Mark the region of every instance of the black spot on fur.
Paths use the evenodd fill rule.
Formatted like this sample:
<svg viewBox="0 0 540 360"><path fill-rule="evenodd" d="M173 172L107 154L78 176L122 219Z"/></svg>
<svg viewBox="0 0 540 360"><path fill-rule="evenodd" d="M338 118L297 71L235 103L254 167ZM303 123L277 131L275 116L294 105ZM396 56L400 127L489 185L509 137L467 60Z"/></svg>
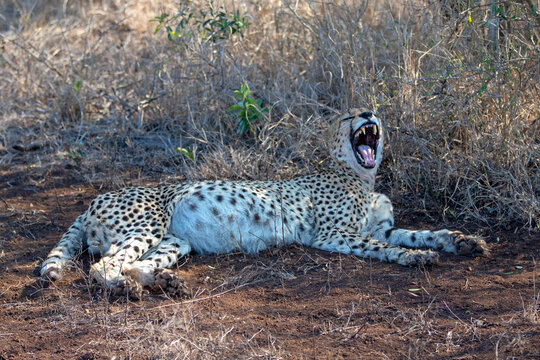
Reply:
<svg viewBox="0 0 540 360"><path fill-rule="evenodd" d="M396 228L391 228L387 230L386 229L385 235L386 239L387 239L391 236L392 232L396 230Z"/></svg>

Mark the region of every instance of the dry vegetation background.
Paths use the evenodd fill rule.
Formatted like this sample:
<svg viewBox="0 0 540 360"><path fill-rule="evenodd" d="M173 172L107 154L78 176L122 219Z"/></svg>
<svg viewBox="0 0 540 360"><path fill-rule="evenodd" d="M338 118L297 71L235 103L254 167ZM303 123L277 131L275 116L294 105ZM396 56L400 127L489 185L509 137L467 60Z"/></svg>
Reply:
<svg viewBox="0 0 540 360"><path fill-rule="evenodd" d="M224 3L226 11L248 14L252 24L243 36L236 35L213 43L194 36L173 44L163 33L153 34L156 23L148 20L163 13L175 14L179 8L175 1L3 1L0 7L0 141L0 166L15 168L63 166L71 162L90 183L140 183L140 179L120 177L124 169L140 169L141 176L156 175L164 182L197 178L241 178L278 179L306 173L320 166L327 153L321 147L324 129L331 116L347 107L364 105L376 110L386 123L389 139L379 188L391 195L400 210L489 224L534 227L539 225L540 164L539 58L538 41L540 20L533 1L506 1L494 4L503 9L494 15L490 1L350 1L346 2L292 1L240 1ZM235 119L226 111L235 101L232 93L244 82L271 111L255 124L255 135L238 134ZM197 163L192 163L174 150L178 146L197 150ZM25 164L13 164L13 157L34 147L43 150L28 155ZM193 9L208 9L207 1L194 2ZM494 37L489 28L497 20L498 30ZM65 146L78 155L70 157Z"/></svg>
<svg viewBox="0 0 540 360"><path fill-rule="evenodd" d="M511 1L470 0L292 1L262 0L213 2L229 12L247 13L251 24L241 37L238 33L214 42L202 40L197 34L172 42L149 20L161 14L179 12L177 1L64 0L4 0L0 2L0 167L2 174L25 175L36 186L59 174L87 184L96 193L126 185L154 184L204 178L284 179L322 169L328 154L324 142L325 129L332 116L349 107L365 106L374 109L385 122L388 137L377 189L391 196L400 219L421 219L429 224L459 223L472 230L506 229L537 232L540 222L540 72L539 51L540 21L538 0ZM60 339L94 321L102 336L96 342L107 356L116 356L118 349L128 358L208 358L235 357L278 358L287 352L271 331L234 335L235 319L189 305L179 308L155 307L148 319L135 316L140 307L87 302L84 297L61 293L51 309L47 332L58 326ZM427 308L396 311L391 303L384 310L385 288L380 296L350 300L351 308L335 309L338 321L319 331L326 337L363 333L362 326L347 327L350 319L371 318L375 324L387 321L404 329L402 335L412 346L395 358L416 358L422 354L434 333L453 352L486 336L476 323L458 322L459 332L430 321L428 311L450 311L449 318L455 318L449 306L426 304ZM227 110L237 101L233 92L248 83L254 97L271 110L253 123L253 132L238 133L237 119ZM261 275L284 282L294 265L284 270L278 264L296 261L288 255L274 263L267 258L253 275L222 274L225 283L240 287ZM538 324L538 296L523 300L519 319L530 326ZM528 340L502 331L489 348L523 349ZM303 269L334 267L338 258L314 259L310 252L296 254L308 259ZM359 271L371 281L373 275L349 258L347 271ZM196 152L195 162L175 151L178 146ZM192 9L208 9L208 1L192 1ZM131 332L135 327L145 327L145 333ZM383 348L373 350L375 357L385 353ZM100 358L79 354L80 359ZM228 286L217 284L218 293Z"/></svg>

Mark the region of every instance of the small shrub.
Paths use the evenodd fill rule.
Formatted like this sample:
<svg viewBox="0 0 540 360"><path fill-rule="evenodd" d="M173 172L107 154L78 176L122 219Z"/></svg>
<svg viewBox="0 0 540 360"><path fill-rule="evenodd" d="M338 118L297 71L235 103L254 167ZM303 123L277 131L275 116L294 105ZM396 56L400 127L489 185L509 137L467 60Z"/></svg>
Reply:
<svg viewBox="0 0 540 360"><path fill-rule="evenodd" d="M190 160L194 162L196 161L196 158L195 149L191 150L186 148L179 147L175 150L179 153L180 153L186 157Z"/></svg>
<svg viewBox="0 0 540 360"><path fill-rule="evenodd" d="M247 84L242 84L240 89L234 91L234 96L238 101L237 103L229 107L228 112L232 114L238 121L237 133L242 134L250 131L253 132L252 123L263 118L263 114L268 112L268 107L262 107L262 99L255 99L251 96L251 92Z"/></svg>
<svg viewBox="0 0 540 360"><path fill-rule="evenodd" d="M192 1L181 1L179 5L179 10L177 14L173 16L163 13L150 21L158 22L153 34L155 34L161 31L165 31L170 41L181 40L187 37L196 36L203 42L215 42L219 40L230 38L233 34L238 34L242 36L244 32L251 24L247 14L241 14L239 10L229 12L221 5L216 8L213 0L209 0L205 9L195 9L192 5Z"/></svg>
<svg viewBox="0 0 540 360"><path fill-rule="evenodd" d="M66 155L60 155L60 159L68 158L72 160L76 165L76 166L80 166L84 157L83 148L84 148L84 144L81 139L81 141L80 142L64 143L63 146L66 151Z"/></svg>

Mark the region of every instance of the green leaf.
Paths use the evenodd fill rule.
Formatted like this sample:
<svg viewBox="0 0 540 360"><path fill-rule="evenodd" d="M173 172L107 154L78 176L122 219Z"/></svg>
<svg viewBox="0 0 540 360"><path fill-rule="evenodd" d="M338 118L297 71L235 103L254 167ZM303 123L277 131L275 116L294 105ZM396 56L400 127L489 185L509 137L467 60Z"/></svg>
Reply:
<svg viewBox="0 0 540 360"><path fill-rule="evenodd" d="M79 90L82 83L83 82L80 79L76 80L76 81L73 86L73 89L76 93Z"/></svg>
<svg viewBox="0 0 540 360"><path fill-rule="evenodd" d="M195 151L192 151L188 149L180 147L179 147L175 150L178 152L187 157L192 161L195 161Z"/></svg>
<svg viewBox="0 0 540 360"><path fill-rule="evenodd" d="M412 289L408 289L408 291L413 292L421 291L423 289L417 288L410 288Z"/></svg>

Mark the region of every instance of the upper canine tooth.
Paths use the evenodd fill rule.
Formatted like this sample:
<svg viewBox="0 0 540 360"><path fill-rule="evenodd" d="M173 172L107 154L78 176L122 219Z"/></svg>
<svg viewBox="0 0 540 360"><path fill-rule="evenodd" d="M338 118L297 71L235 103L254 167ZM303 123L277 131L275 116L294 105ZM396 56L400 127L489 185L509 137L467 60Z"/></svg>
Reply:
<svg viewBox="0 0 540 360"><path fill-rule="evenodd" d="M364 136L366 133L365 126L364 128L363 126L360 130L360 131Z"/></svg>
<svg viewBox="0 0 540 360"><path fill-rule="evenodd" d="M376 125L374 125L373 128L373 134L376 135L377 135L377 133L378 129Z"/></svg>

